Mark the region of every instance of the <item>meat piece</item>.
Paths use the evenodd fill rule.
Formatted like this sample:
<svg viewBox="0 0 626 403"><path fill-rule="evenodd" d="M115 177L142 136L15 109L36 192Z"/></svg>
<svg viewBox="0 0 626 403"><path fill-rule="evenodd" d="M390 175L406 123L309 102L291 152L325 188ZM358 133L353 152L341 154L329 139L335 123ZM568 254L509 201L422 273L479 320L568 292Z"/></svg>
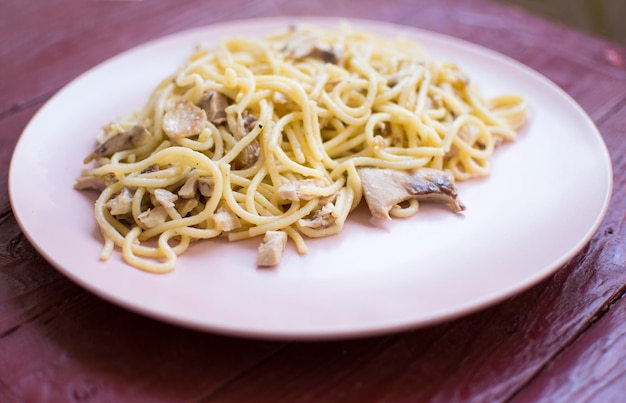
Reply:
<svg viewBox="0 0 626 403"><path fill-rule="evenodd" d="M259 245L257 257L257 266L264 267L268 267L275 266L279 264L286 246L287 240L287 234L283 231L267 231L261 244Z"/></svg>
<svg viewBox="0 0 626 403"><path fill-rule="evenodd" d="M272 99L274 104L279 105L286 105L290 103L291 102L289 98L284 94L282 92L274 91Z"/></svg>
<svg viewBox="0 0 626 403"><path fill-rule="evenodd" d="M303 219L299 220L299 224L304 227L307 227L315 229L322 229L327 228L335 224L336 220L335 216L333 214L336 206L332 203L326 203L322 208L316 211L310 219Z"/></svg>
<svg viewBox="0 0 626 403"><path fill-rule="evenodd" d="M159 165L155 164L151 165L140 172L143 174L158 172L160 169Z"/></svg>
<svg viewBox="0 0 626 403"><path fill-rule="evenodd" d="M137 219L147 227L152 228L160 224L165 223L168 214L164 207L160 206L147 210L138 215Z"/></svg>
<svg viewBox="0 0 626 403"><path fill-rule="evenodd" d="M182 198L189 199L193 198L196 194L197 188L198 175L194 175L188 179L185 183L178 191L178 195Z"/></svg>
<svg viewBox="0 0 626 403"><path fill-rule="evenodd" d="M255 164L259 157L260 153L260 147L259 142L255 139L243 149L237 157L233 161L233 169L245 169L250 167ZM258 123L257 117L245 110L242 116L238 117L238 124L236 138L242 138L249 134L255 127Z"/></svg>
<svg viewBox="0 0 626 403"><path fill-rule="evenodd" d="M182 99L176 103L174 107L163 116L163 129L170 138L174 139L193 136L198 134L204 129L207 118L204 110L196 106L186 99Z"/></svg>
<svg viewBox="0 0 626 403"><path fill-rule="evenodd" d="M207 120L216 125L223 124L227 119L226 109L232 101L228 97L216 91L212 90L204 93L200 103L201 108L205 111Z"/></svg>
<svg viewBox="0 0 626 403"><path fill-rule="evenodd" d="M332 51L314 46L308 54L307 57L315 58L326 63L338 64L338 58L336 54Z"/></svg>
<svg viewBox="0 0 626 403"><path fill-rule="evenodd" d="M237 216L224 207L220 207L213 216L213 220L214 228L220 231L228 232L241 227L241 223Z"/></svg>
<svg viewBox="0 0 626 403"><path fill-rule="evenodd" d="M106 207L108 207L112 215L121 215L126 214L131 212L131 207L133 196L129 189L125 186L121 191L115 198L111 199L106 203Z"/></svg>
<svg viewBox="0 0 626 403"><path fill-rule="evenodd" d="M156 199L163 207L168 208L174 207L175 206L174 202L179 198L175 194L167 190L163 189L157 189L153 192Z"/></svg>
<svg viewBox="0 0 626 403"><path fill-rule="evenodd" d="M84 159L84 163L88 163L94 159L102 157L108 157L112 155L116 152L131 149L137 147L146 143L149 138L149 134L144 126L140 125L136 125L131 128L123 132L121 132L111 137L95 149L93 153L92 153Z"/></svg>
<svg viewBox="0 0 626 403"><path fill-rule="evenodd" d="M248 111L244 111L243 115L242 113L241 119L239 123L243 128L243 133L246 134L253 130L258 121L257 117L253 114L249 113Z"/></svg>
<svg viewBox="0 0 626 403"><path fill-rule="evenodd" d="M279 187L279 194L282 199L291 201L310 200L315 197L318 196L307 191L307 187L315 187L319 188L328 186L327 180L323 179L303 179L305 180L287 182Z"/></svg>
<svg viewBox="0 0 626 403"><path fill-rule="evenodd" d="M182 217L184 217L188 215L197 205L198 207L199 202L197 198L188 198L190 199L186 199L180 200L176 202L176 206L177 210L181 216Z"/></svg>
<svg viewBox="0 0 626 403"><path fill-rule="evenodd" d="M410 199L416 199L420 201L433 201L447 204L453 212L465 211L465 206L458 200L453 176L448 172L427 168L423 168L413 171L399 171L399 170L365 167L358 170L361 179L365 199L372 215L376 218L390 220L389 212L393 206Z"/></svg>
<svg viewBox="0 0 626 403"><path fill-rule="evenodd" d="M375 125L374 130L374 135L376 136L380 136L384 137L388 135L390 133L390 129L388 124L382 121L380 121Z"/></svg>
<svg viewBox="0 0 626 403"><path fill-rule="evenodd" d="M295 182L291 181L293 182L288 182L284 184L279 187L279 194L281 199L293 201L300 201L300 193L299 191L301 186L299 182Z"/></svg>
<svg viewBox="0 0 626 403"><path fill-rule="evenodd" d="M197 175L192 175L178 191L178 196L187 199L195 197L198 191L204 196L208 198L212 195L213 185L214 185L213 178L209 177L200 177Z"/></svg>
<svg viewBox="0 0 626 403"><path fill-rule="evenodd" d="M233 161L233 165L234 169L245 169L250 167L254 165L257 161L260 155L260 147L259 142L255 139L242 150Z"/></svg>
<svg viewBox="0 0 626 403"><path fill-rule="evenodd" d="M317 38L309 32L305 31L294 32L294 33L289 41L285 46L283 50L287 56L295 60L301 60L309 57L320 60L326 63L338 64L339 60L338 54L341 53L341 49L337 47L333 50L328 49L326 46L320 46Z"/></svg>
<svg viewBox="0 0 626 403"><path fill-rule="evenodd" d="M214 183L213 178L209 177L199 177L197 181L197 186L198 190L203 196L208 197L206 198L211 197L213 190Z"/></svg>
<svg viewBox="0 0 626 403"><path fill-rule="evenodd" d="M74 185L74 189L79 190L96 190L102 192L108 185L106 181L101 177L90 175L87 176L82 176L77 178Z"/></svg>

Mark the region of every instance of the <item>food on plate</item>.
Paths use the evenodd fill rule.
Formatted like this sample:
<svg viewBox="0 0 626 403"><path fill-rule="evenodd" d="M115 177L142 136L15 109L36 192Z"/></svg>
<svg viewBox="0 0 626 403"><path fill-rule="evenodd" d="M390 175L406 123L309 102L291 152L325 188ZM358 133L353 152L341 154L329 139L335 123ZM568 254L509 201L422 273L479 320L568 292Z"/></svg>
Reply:
<svg viewBox="0 0 626 403"><path fill-rule="evenodd" d="M415 215L421 202L441 202L457 213L465 209L456 192L455 181L489 175L491 155L501 142L514 140L525 119L526 103L520 95L506 95L485 99L477 86L458 65L430 57L419 45L407 39L380 37L355 29L346 23L330 28L298 26L264 37L224 37L211 47L198 47L173 75L163 80L140 110L105 126L98 135L95 149L83 160L90 165L77 180L75 189L95 189L100 193L95 205L95 217L104 238L103 261L118 247L129 264L150 272L168 272L175 268L177 257L195 240L225 236L232 241L260 237L257 266L278 266L289 238L299 253L307 253L305 239L339 234L350 212L364 199L373 217L384 220Z"/></svg>

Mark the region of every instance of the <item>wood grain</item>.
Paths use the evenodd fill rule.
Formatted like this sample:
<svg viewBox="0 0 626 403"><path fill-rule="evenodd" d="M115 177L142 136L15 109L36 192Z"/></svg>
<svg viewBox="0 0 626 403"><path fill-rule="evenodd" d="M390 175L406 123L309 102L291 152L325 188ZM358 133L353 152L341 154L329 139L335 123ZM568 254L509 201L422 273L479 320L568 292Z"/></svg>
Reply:
<svg viewBox="0 0 626 403"><path fill-rule="evenodd" d="M227 2L181 1L104 1L52 0L47 2L7 0L0 4L1 41L0 57L0 167L0 401L54 402L243 401L391 401L617 401L625 395L626 271L626 142L622 141L626 122L626 48L532 16L522 10L483 0L412 0L344 2L321 0L316 2L233 0ZM596 123L609 149L614 171L614 190L608 213L590 243L553 276L505 302L454 321L387 336L329 342L291 343L242 339L195 332L149 319L117 307L80 288L51 267L36 251L21 232L10 209L7 179L10 156L23 128L39 107L66 83L98 63L144 41L187 28L233 19L281 15L334 15L390 21L449 34L496 50L537 69L575 98Z"/></svg>
<svg viewBox="0 0 626 403"><path fill-rule="evenodd" d="M517 401L573 401L596 402L618 402L624 399L623 385L626 381L626 363L623 359L623 353L626 349L626 305L620 300L603 318L580 337L572 347L564 351L559 358L552 364L528 387L515 397Z"/></svg>

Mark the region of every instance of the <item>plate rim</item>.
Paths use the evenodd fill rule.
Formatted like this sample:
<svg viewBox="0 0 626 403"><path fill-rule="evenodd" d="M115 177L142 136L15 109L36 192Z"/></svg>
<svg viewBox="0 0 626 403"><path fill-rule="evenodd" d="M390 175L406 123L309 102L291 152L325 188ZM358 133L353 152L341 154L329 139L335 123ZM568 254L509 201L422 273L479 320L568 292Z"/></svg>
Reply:
<svg viewBox="0 0 626 403"><path fill-rule="evenodd" d="M228 335L261 338L300 340L312 340L350 338L383 334L422 327L464 316L500 302L529 288L555 272L585 246L597 231L608 210L613 190L612 162L604 138L585 110L564 90L539 72L511 57L479 44L450 35L403 24L358 18L282 16L238 19L195 27L154 38L127 49L91 67L68 82L39 108L24 128L15 146L9 166L8 185L10 204L16 220L22 231L35 249L54 267L71 280L87 290L114 304L149 317L188 328ZM26 141L31 126L49 105L57 101L71 87L78 84L91 73L136 52L141 49L153 47L168 41L176 41L186 36L193 36L202 32L233 28L241 24L256 23L266 24L273 23L279 28L295 21L314 24L320 21L329 24L346 21L355 26L375 26L390 30L409 33L416 36L422 36L463 46L473 52L503 61L541 81L541 84L558 93L586 122L603 147L603 151L608 170L607 191L592 226L587 230L582 238L552 264L526 278L521 284L517 283L463 304L464 309L452 308L418 321L402 321L372 328L368 326L358 329L351 327L347 329L315 332L267 332L232 326L223 327L215 324L197 323L175 317L164 315L149 308L130 303L89 283L54 259L36 242L35 236L28 231L22 217L18 213L20 209L15 200L15 177L18 164L16 156L19 150Z"/></svg>

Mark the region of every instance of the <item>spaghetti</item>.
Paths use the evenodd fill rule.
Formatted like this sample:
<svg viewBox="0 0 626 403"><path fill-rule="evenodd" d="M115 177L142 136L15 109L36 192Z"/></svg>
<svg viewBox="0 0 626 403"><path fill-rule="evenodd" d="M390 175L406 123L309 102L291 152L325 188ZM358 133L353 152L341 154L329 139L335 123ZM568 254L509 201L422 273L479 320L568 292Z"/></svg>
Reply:
<svg viewBox="0 0 626 403"><path fill-rule="evenodd" d="M484 100L473 82L454 64L429 58L418 45L402 39L388 40L364 33L343 24L334 29L294 28L263 38L223 38L214 49L198 48L173 76L166 78L153 92L145 106L130 117L111 123L100 132L97 148L84 162L96 161L94 167L83 171L76 188L97 187L101 192L95 204L95 216L105 241L101 259L106 260L117 245L127 263L150 272L166 272L174 269L177 256L184 252L192 241L226 235L233 241L264 235L264 244L272 243L272 234L287 235L300 253L306 253L305 237L320 237L338 234L350 212L365 198L361 172L363 167L408 172L423 168L448 173L457 181L490 174L489 159L498 143L513 140L525 119L526 101L515 94ZM416 213L419 205L416 197L390 207L390 216L407 217ZM266 261L260 258L259 265L277 265L280 252Z"/></svg>

